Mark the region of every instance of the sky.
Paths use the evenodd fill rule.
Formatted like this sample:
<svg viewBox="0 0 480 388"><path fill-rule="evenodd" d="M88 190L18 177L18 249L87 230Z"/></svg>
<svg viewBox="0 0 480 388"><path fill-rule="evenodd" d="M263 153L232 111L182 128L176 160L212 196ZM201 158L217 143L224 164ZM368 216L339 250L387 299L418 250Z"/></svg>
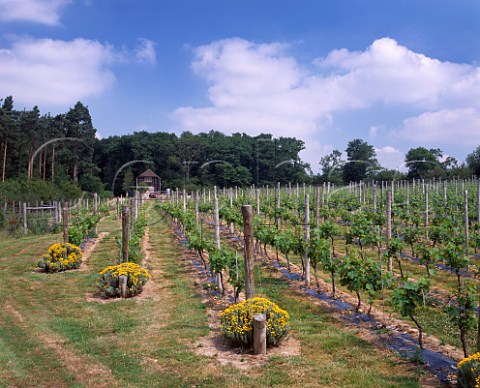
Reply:
<svg viewBox="0 0 480 388"><path fill-rule="evenodd" d="M349 141L359 138L374 146L380 165L404 171L405 152L415 147L438 148L461 163L480 143L480 0L117 0L0 0L0 98L13 96L15 110L30 109L37 104L42 114L66 113L78 100L88 107L100 137L129 134L135 131L193 133L215 130L228 134L239 132L254 136L261 133L294 137L306 142L301 157L318 173L320 158L335 149L344 153Z"/></svg>

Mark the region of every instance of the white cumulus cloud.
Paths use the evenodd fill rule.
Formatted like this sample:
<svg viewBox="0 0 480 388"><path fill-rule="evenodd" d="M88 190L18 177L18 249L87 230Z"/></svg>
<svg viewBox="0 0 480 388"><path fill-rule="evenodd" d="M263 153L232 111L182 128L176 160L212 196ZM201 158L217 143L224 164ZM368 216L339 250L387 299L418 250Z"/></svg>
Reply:
<svg viewBox="0 0 480 388"><path fill-rule="evenodd" d="M295 59L286 54L287 46L279 43L265 44L257 44L241 39L227 39L197 48L195 52L195 60L192 65L194 72L209 81L208 97L212 105L204 108L182 107L173 112L174 119L180 123L182 128L197 131L214 128L226 131L243 131L251 133L268 132L283 135L313 132L317 127L316 121L322 116L314 108L315 103L310 99L311 95L305 82L309 79L307 75L298 65Z"/></svg>
<svg viewBox="0 0 480 388"><path fill-rule="evenodd" d="M478 112L480 108L480 68L473 65L447 62L414 52L390 38L377 39L363 51L335 50L313 61L313 68L302 65L290 52L291 46L281 43L258 43L236 38L218 41L197 48L192 66L195 74L207 81L209 105L203 107L183 106L174 111L172 117L181 129L195 131L215 129L226 131L244 131L248 133L270 132L278 136L295 136L307 141L307 145L327 130L337 131L335 116L368 108L375 116L377 106L381 106L382 110L378 117L374 117L375 125L365 129L366 135L379 140L378 132L391 133L394 129L382 121L382 115L388 115L389 110L399 109L417 117L408 118L404 112L404 126L396 129L395 136L405 139L421 139L435 143L440 137L446 141L455 134L480 133L478 123ZM352 137L359 136L352 132Z"/></svg>
<svg viewBox="0 0 480 388"><path fill-rule="evenodd" d="M139 38L137 47L134 51L134 56L136 61L140 63L155 64L156 62L156 57L155 42L145 38Z"/></svg>
<svg viewBox="0 0 480 388"><path fill-rule="evenodd" d="M376 156L378 161L381 166L390 169L394 169L402 171L405 171L405 153L399 150L392 146L386 146L379 148L375 148Z"/></svg>
<svg viewBox="0 0 480 388"><path fill-rule="evenodd" d="M0 49L0 95L13 95L15 99L30 104L47 104L58 105L67 104L91 95L98 95L114 83L115 78L112 72L108 67L112 60L113 56L112 48L95 41L80 39L76 39L72 41L64 41L48 39L23 39L14 43L10 49Z"/></svg>
<svg viewBox="0 0 480 388"><path fill-rule="evenodd" d="M0 0L0 20L9 22L14 21L28 21L52 26L60 24L60 17L59 12L62 7L70 3L70 0Z"/></svg>
<svg viewBox="0 0 480 388"><path fill-rule="evenodd" d="M473 107L466 107L457 109L447 109L429 112L425 112L415 117L411 117L404 120L399 136L418 143L428 143L435 139L435 144L453 144L471 146L480 143L480 110Z"/></svg>
<svg viewBox="0 0 480 388"><path fill-rule="evenodd" d="M116 63L136 62L149 63L154 62L154 53L153 42L141 39L138 46L130 56L125 50L116 50L113 46L88 39L76 39L69 41L45 39L22 38L13 42L10 48L0 48L0 96L12 95L16 101L31 105L47 105L62 106L71 104L86 97L100 95L113 85L117 81L111 66Z"/></svg>

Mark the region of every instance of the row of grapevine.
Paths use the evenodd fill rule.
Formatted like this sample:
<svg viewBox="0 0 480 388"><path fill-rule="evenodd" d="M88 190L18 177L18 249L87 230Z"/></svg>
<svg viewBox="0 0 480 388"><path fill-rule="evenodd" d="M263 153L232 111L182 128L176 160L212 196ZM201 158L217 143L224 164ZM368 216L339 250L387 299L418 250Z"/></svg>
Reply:
<svg viewBox="0 0 480 388"><path fill-rule="evenodd" d="M464 352L468 353L467 334L477 327L475 303L478 299L476 276L477 251L479 242L478 211L478 180L462 181L422 181L351 185L342 189L327 185L316 188L308 187L237 190L224 190L219 196L219 212L227 228L232 232L232 225L241 226L240 205L248 203L256 209L255 236L261 246L256 252L268 256L268 246L285 256L290 269L289 255L294 255L301 263L306 286L310 286L310 264L318 287L318 270L330 275L334 295L336 279L358 297L357 311L361 305L361 294L365 293L370 308L380 290L391 288L389 303L397 307L402 315L410 317L419 329L421 342L422 327L415 315L415 308L425 303L430 284L437 282L431 269L439 267L452 272L456 279L456 290L445 289L444 313L449 315L459 329ZM173 195L168 206L175 210L179 219L188 213L191 227L187 227L192 246L199 252L208 251L215 243L202 228L203 223L199 219L211 217L213 207L206 194ZM402 265L413 262L425 266L425 278L404 272ZM228 266L215 264L215 271L221 271ZM387 265L392 260L397 264Z"/></svg>

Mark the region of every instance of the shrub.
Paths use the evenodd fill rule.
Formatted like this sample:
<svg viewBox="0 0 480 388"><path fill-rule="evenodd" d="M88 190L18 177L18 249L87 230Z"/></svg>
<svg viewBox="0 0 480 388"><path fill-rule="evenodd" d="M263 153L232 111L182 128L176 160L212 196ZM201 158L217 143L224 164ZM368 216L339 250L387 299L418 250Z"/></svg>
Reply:
<svg viewBox="0 0 480 388"><path fill-rule="evenodd" d="M460 361L457 366L457 378L458 386L462 388L473 388L480 387L480 381L478 381L480 376L480 370L479 366L480 362L480 351Z"/></svg>
<svg viewBox="0 0 480 388"><path fill-rule="evenodd" d="M103 297L107 297L108 298L121 296L120 280L120 276L124 275L127 276L127 297L131 297L140 294L142 291L143 287L149 279L150 275L146 269L141 267L137 264L132 262L127 262L121 264L107 267L100 272L100 278L98 286Z"/></svg>
<svg viewBox="0 0 480 388"><path fill-rule="evenodd" d="M220 314L221 322L221 331L226 337L235 343L249 345L253 345L253 318L254 314L264 314L266 317L266 325L267 345L275 346L289 331L289 315L287 311L281 309L274 303L264 298L252 298L240 303L230 306Z"/></svg>
<svg viewBox="0 0 480 388"><path fill-rule="evenodd" d="M59 272L71 269L75 269L80 267L82 255L81 249L77 246L69 243L57 243L50 246L47 254L44 254L38 263L38 267L43 268L47 272Z"/></svg>
<svg viewBox="0 0 480 388"><path fill-rule="evenodd" d="M71 243L76 245L80 245L83 241L84 239L83 237L83 233L80 227L75 225L73 225L68 228L68 238Z"/></svg>

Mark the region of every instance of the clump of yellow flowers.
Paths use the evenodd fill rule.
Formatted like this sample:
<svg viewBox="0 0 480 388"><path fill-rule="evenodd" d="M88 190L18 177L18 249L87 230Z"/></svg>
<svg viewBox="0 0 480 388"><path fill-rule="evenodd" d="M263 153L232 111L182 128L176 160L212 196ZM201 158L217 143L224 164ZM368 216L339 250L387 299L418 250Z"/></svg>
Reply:
<svg viewBox="0 0 480 388"><path fill-rule="evenodd" d="M108 298L121 296L120 277L121 275L127 276L127 297L131 297L141 293L144 285L146 284L150 277L150 275L146 269L141 267L137 264L132 262L126 262L118 265L108 266L100 272L99 284L98 284L101 295Z"/></svg>
<svg viewBox="0 0 480 388"><path fill-rule="evenodd" d="M266 323L267 345L274 346L278 344L279 340L285 336L289 330L289 315L287 311L281 309L274 303L264 298L251 298L243 302L230 306L220 314L221 324L221 331L227 338L238 344L253 345L253 318L254 314L264 314L266 317Z"/></svg>
<svg viewBox="0 0 480 388"><path fill-rule="evenodd" d="M43 268L47 272L59 272L79 268L81 264L82 252L78 246L68 243L57 243L50 246L47 253L42 255L37 267Z"/></svg>
<svg viewBox="0 0 480 388"><path fill-rule="evenodd" d="M457 378L458 386L464 388L464 387L473 388L480 388L480 352L477 352L469 357L465 358L458 363L457 368Z"/></svg>

